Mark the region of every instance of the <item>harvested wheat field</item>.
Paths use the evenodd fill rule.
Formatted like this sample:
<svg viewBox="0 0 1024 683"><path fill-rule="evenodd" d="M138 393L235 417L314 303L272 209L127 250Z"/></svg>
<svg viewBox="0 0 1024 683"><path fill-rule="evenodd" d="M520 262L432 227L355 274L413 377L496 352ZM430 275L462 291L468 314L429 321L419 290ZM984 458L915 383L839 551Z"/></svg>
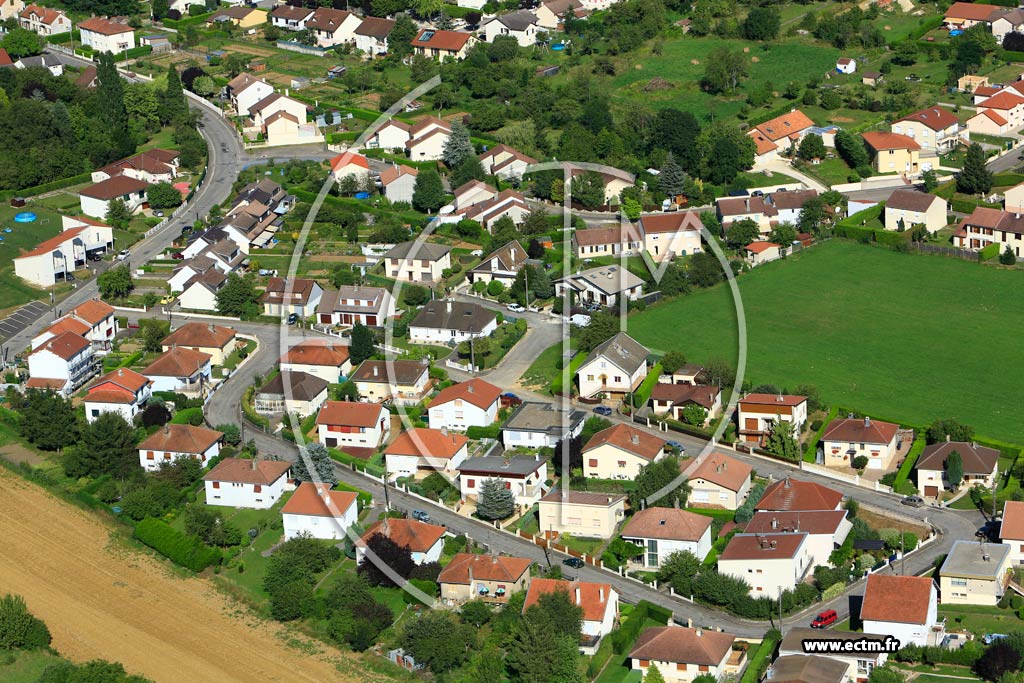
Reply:
<svg viewBox="0 0 1024 683"><path fill-rule="evenodd" d="M45 621L53 634L53 646L64 656L77 662L98 658L121 662L129 672L140 674L161 683L181 682L324 681L356 681L360 667L354 656L318 646L299 649L284 643L305 640L272 623L264 622L231 601L204 579L178 577L156 558L111 543L111 529L91 513L65 503L38 486L0 468L0 588L24 596L31 610ZM337 662L342 670L356 672L351 675L339 674Z"/></svg>

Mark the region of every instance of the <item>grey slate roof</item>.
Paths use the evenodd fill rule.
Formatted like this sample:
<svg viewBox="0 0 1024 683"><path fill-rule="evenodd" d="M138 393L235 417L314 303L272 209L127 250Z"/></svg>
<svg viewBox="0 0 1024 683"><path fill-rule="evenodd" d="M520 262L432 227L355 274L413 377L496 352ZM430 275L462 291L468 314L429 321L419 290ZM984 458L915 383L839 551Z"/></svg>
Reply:
<svg viewBox="0 0 1024 683"><path fill-rule="evenodd" d="M557 436L563 435L563 415L566 411L550 403L526 401L519 405L506 422L503 429L507 430L541 432ZM580 410L569 409L569 430L586 418L586 413Z"/></svg>
<svg viewBox="0 0 1024 683"><path fill-rule="evenodd" d="M624 332L619 332L611 338L594 348L585 361L584 366L597 358L603 356L630 375L647 362L648 350Z"/></svg>
<svg viewBox="0 0 1024 683"><path fill-rule="evenodd" d="M409 325L411 327L416 327L476 333L481 331L497 318L494 312L474 303L445 300L436 300L425 305Z"/></svg>
<svg viewBox="0 0 1024 683"><path fill-rule="evenodd" d="M450 247L430 242L416 242L410 241L398 244L386 253L383 258L390 259L403 259L410 258L433 261L440 260L446 254L450 252Z"/></svg>

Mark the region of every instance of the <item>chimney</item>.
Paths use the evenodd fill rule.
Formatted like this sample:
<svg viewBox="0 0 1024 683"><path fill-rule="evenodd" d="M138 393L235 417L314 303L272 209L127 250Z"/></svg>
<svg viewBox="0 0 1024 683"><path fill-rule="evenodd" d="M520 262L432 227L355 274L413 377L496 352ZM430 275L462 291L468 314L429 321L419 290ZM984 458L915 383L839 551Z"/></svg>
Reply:
<svg viewBox="0 0 1024 683"><path fill-rule="evenodd" d="M372 373L375 378L379 375L379 370L377 365L372 366Z"/></svg>
<svg viewBox="0 0 1024 683"><path fill-rule="evenodd" d="M972 449L976 450L978 446L976 441L972 441Z"/></svg>
<svg viewBox="0 0 1024 683"><path fill-rule="evenodd" d="M210 322L212 323L208 323L208 328L210 332L214 332L215 331L215 327L214 323Z"/></svg>
<svg viewBox="0 0 1024 683"><path fill-rule="evenodd" d="M639 435L637 433L633 433L630 438L632 444L635 445L639 445L640 439L639 440Z"/></svg>
<svg viewBox="0 0 1024 683"><path fill-rule="evenodd" d="M171 423L165 423L164 426L164 435L169 434L169 424Z"/></svg>
<svg viewBox="0 0 1024 683"><path fill-rule="evenodd" d="M777 545L777 541L773 539L773 540L770 541L770 547L773 549L775 549Z"/></svg>
<svg viewBox="0 0 1024 683"><path fill-rule="evenodd" d="M256 471L258 468L258 461L257 457L253 457L252 461L251 462L251 467L252 471Z"/></svg>
<svg viewBox="0 0 1024 683"><path fill-rule="evenodd" d="M771 521L771 525L772 529L777 529L779 524L777 518L773 517Z"/></svg>
<svg viewBox="0 0 1024 683"><path fill-rule="evenodd" d="M695 633L698 638L702 637L702 630L700 629L696 629Z"/></svg>
<svg viewBox="0 0 1024 683"><path fill-rule="evenodd" d="M474 393L474 385L470 382L468 383L467 384L467 393L471 393L470 394Z"/></svg>
<svg viewBox="0 0 1024 683"><path fill-rule="evenodd" d="M871 425L870 418L871 417L865 416L864 421L864 427L869 429Z"/></svg>
<svg viewBox="0 0 1024 683"><path fill-rule="evenodd" d="M496 565L498 563L498 559L497 555L492 555L492 564Z"/></svg>
<svg viewBox="0 0 1024 683"><path fill-rule="evenodd" d="M605 594L604 587L602 586L600 587L599 588L599 600L602 604L605 600Z"/></svg>
<svg viewBox="0 0 1024 683"><path fill-rule="evenodd" d="M947 433L945 439L948 444L951 440L950 434Z"/></svg>
<svg viewBox="0 0 1024 683"><path fill-rule="evenodd" d="M854 414L851 412L849 412L848 415L848 419L852 419L854 418Z"/></svg>
<svg viewBox="0 0 1024 683"><path fill-rule="evenodd" d="M451 314L452 310L452 301L447 299L446 304L446 310L448 314Z"/></svg>
<svg viewBox="0 0 1024 683"><path fill-rule="evenodd" d="M579 586L577 585L575 589L575 604L577 605L581 605L581 590Z"/></svg>

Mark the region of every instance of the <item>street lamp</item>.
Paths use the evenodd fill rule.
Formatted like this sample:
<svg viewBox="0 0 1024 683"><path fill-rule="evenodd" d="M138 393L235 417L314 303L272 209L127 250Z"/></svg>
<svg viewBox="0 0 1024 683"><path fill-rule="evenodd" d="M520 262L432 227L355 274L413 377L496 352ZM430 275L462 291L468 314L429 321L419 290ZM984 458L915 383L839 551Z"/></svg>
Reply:
<svg viewBox="0 0 1024 683"><path fill-rule="evenodd" d="M52 313L53 311L54 320L56 320L55 297L54 293L55 292L51 291L49 292L51 304Z"/></svg>

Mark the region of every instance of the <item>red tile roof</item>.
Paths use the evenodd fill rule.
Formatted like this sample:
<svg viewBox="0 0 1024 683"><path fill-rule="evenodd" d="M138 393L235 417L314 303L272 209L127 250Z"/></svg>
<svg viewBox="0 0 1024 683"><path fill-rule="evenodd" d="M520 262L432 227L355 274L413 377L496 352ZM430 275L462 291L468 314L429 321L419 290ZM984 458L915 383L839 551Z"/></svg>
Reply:
<svg viewBox="0 0 1024 683"><path fill-rule="evenodd" d="M70 316L65 316L47 328L44 332L56 336L63 332L71 332L83 337L91 330L90 326L74 317Z"/></svg>
<svg viewBox="0 0 1024 683"><path fill-rule="evenodd" d="M89 390L90 395L96 390L103 390L115 387L120 388L134 394L152 382L147 377L133 370L126 368L119 368L99 378Z"/></svg>
<svg viewBox="0 0 1024 683"><path fill-rule="evenodd" d="M668 540L699 541L710 526L712 521L710 517L675 508L652 507L637 512L625 525L620 533L623 538L648 538Z"/></svg>
<svg viewBox="0 0 1024 683"><path fill-rule="evenodd" d="M323 339L306 339L287 350L281 358L280 363L321 366L339 368L343 366L349 359L349 347Z"/></svg>
<svg viewBox="0 0 1024 683"><path fill-rule="evenodd" d="M459 553L453 557L451 561L440 573L437 580L439 584L458 584L465 585L470 584L470 575L475 580L515 583L528 571L533 561L525 558L493 555L479 555L467 553Z"/></svg>
<svg viewBox="0 0 1024 683"><path fill-rule="evenodd" d="M62 332L62 333L48 340L38 347L31 355L37 354L46 351L54 354L65 360L70 360L83 351L91 346L91 343L83 337L72 332Z"/></svg>
<svg viewBox="0 0 1024 683"><path fill-rule="evenodd" d="M81 195L102 200L109 200L149 189L149 184L145 182L126 175L118 175L89 186L79 191Z"/></svg>
<svg viewBox="0 0 1024 683"><path fill-rule="evenodd" d="M674 233L689 230L701 230L703 223L698 213L693 211L644 215L640 217L639 222L645 234L653 234Z"/></svg>
<svg viewBox="0 0 1024 683"><path fill-rule="evenodd" d="M146 376L177 377L190 377L200 371L203 366L210 362L212 355L187 348L175 347L165 352L142 371Z"/></svg>
<svg viewBox="0 0 1024 683"><path fill-rule="evenodd" d="M702 666L718 666L731 650L735 638L732 634L704 629L695 629L677 626L649 627L639 637L629 655L632 659L697 665Z"/></svg>
<svg viewBox="0 0 1024 683"><path fill-rule="evenodd" d="M608 444L647 460L652 461L664 452L665 440L629 425L621 423L595 433L583 448L584 453L604 445Z"/></svg>
<svg viewBox="0 0 1024 683"><path fill-rule="evenodd" d="M357 501L357 493L349 491L331 491L329 486L325 484L316 484L312 482L303 482L292 495L282 509L282 514L290 514L323 517L332 517L345 514Z"/></svg>
<svg viewBox="0 0 1024 683"><path fill-rule="evenodd" d="M401 177L405 175L410 175L415 178L418 174L418 170L408 166L400 165L390 166L381 172L380 178L382 185L387 186Z"/></svg>
<svg viewBox="0 0 1024 683"><path fill-rule="evenodd" d="M1005 91L999 93L983 101L977 105L979 109L984 109L989 108L1003 111L1013 109L1024 103L1024 98L1011 92Z"/></svg>
<svg viewBox="0 0 1024 683"><path fill-rule="evenodd" d="M599 622L603 621L611 599L613 589L611 585L606 583L596 583L584 581L570 581L542 578L533 578L530 583L523 607L524 612L539 601L540 597L545 594L559 592L566 593L574 604L582 608L584 621Z"/></svg>
<svg viewBox="0 0 1024 683"><path fill-rule="evenodd" d="M430 403L428 409L459 399L460 399L485 410L500 398L501 392L500 388L482 379L474 378L467 381L454 384L442 390Z"/></svg>
<svg viewBox="0 0 1024 683"><path fill-rule="evenodd" d="M844 495L837 491L816 483L792 479L787 477L770 485L765 491L762 497L755 506L755 510L833 510L839 505Z"/></svg>
<svg viewBox="0 0 1024 683"><path fill-rule="evenodd" d="M720 389L716 386L706 386L698 385L657 383L653 388L650 398L655 401L668 402L674 406L692 402L710 410L714 405L720 394Z"/></svg>
<svg viewBox="0 0 1024 683"><path fill-rule="evenodd" d="M103 18L94 16L86 20L79 22L78 27L81 30L85 30L104 35L117 35L125 33L132 33L135 31L130 26Z"/></svg>
<svg viewBox="0 0 1024 683"><path fill-rule="evenodd" d="M411 43L415 47L419 47L435 49L454 52L460 51L472 37L471 34L437 29L421 29ZM424 34L431 34L425 39Z"/></svg>
<svg viewBox="0 0 1024 683"><path fill-rule="evenodd" d="M748 464L716 451L709 454L689 476L690 479L702 479L737 493L749 479L753 468Z"/></svg>
<svg viewBox="0 0 1024 683"><path fill-rule="evenodd" d="M339 169L351 165L355 165L368 170L369 168L368 161L366 157L356 152L351 151L347 151L333 157L330 162L331 169L336 172Z"/></svg>
<svg viewBox="0 0 1024 683"><path fill-rule="evenodd" d="M755 130L771 142L775 142L801 132L806 129L814 126L813 121L800 110L794 110L756 126Z"/></svg>
<svg viewBox="0 0 1024 683"><path fill-rule="evenodd" d="M719 556L719 560L759 560L790 559L796 556L798 550L808 537L807 533L774 533L762 534L746 533L733 536L726 548Z"/></svg>
<svg viewBox="0 0 1024 683"><path fill-rule="evenodd" d="M447 531L445 527L426 523L411 519L394 518L386 520L386 525L383 521L378 521L371 525L363 535L362 540L367 543L371 537L377 534L383 535L395 542L398 546L407 548L412 552L426 553L444 536Z"/></svg>
<svg viewBox="0 0 1024 683"><path fill-rule="evenodd" d="M845 418L831 421L822 437L822 441L853 442L875 444L888 444L893 441L899 429L899 425L868 418Z"/></svg>
<svg viewBox="0 0 1024 683"><path fill-rule="evenodd" d="M236 337L236 331L230 327L220 326L212 323L190 322L181 326L171 333L161 342L163 346L170 347L174 346L222 349Z"/></svg>
<svg viewBox="0 0 1024 683"><path fill-rule="evenodd" d="M26 383L27 388L57 391L61 391L67 385L67 380L63 379L55 378L31 377Z"/></svg>
<svg viewBox="0 0 1024 683"><path fill-rule="evenodd" d="M317 416L316 424L322 425L376 427L382 412L387 412L380 404L343 401L326 401Z"/></svg>
<svg viewBox="0 0 1024 683"><path fill-rule="evenodd" d="M426 457L450 459L456 455L468 442L468 438L462 435L453 433L446 434L439 430L427 428L414 428L401 433L385 450L386 455Z"/></svg>
<svg viewBox="0 0 1024 683"><path fill-rule="evenodd" d="M147 450L194 454L198 455L204 453L225 435L221 432L193 425L168 423L141 442L138 446L139 450Z"/></svg>
<svg viewBox="0 0 1024 683"><path fill-rule="evenodd" d="M835 534L847 516L846 510L831 510L829 511L757 511L745 528L745 533L764 533L803 532L816 535L821 534Z"/></svg>
<svg viewBox="0 0 1024 683"><path fill-rule="evenodd" d="M862 137L869 146L876 151L885 150L903 149L910 150L920 150L920 145L913 139L905 135L887 132L868 132L862 133Z"/></svg>
<svg viewBox="0 0 1024 683"><path fill-rule="evenodd" d="M0 67L5 66L9 66L13 64L13 62L5 49L0 48Z"/></svg>
<svg viewBox="0 0 1024 683"><path fill-rule="evenodd" d="M807 397L796 395L775 394L761 393L749 393L740 400L740 404L765 405L774 405L791 407L795 407L807 401Z"/></svg>
<svg viewBox="0 0 1024 683"><path fill-rule="evenodd" d="M978 115L984 116L988 118L999 126L1003 126L1008 124L1008 121L1002 116L996 112L990 109L986 109L981 111Z"/></svg>
<svg viewBox="0 0 1024 683"><path fill-rule="evenodd" d="M1016 501L1006 501L1004 508L1000 533L1000 538L1016 541L1024 541L1024 502Z"/></svg>
<svg viewBox="0 0 1024 683"><path fill-rule="evenodd" d="M31 250L21 254L14 258L18 259L38 256L50 253L59 248L64 244L69 242L87 229L83 226L67 230L39 244Z"/></svg>
<svg viewBox="0 0 1024 683"><path fill-rule="evenodd" d="M935 131L942 131L958 123L959 119L954 113L946 109L939 107L930 107L913 113L898 120L897 123L905 121L911 121L920 123Z"/></svg>
<svg viewBox="0 0 1024 683"><path fill-rule="evenodd" d="M748 244L745 248L745 250L753 254L759 254L774 248L775 250L781 246L777 244L767 241L759 241Z"/></svg>
<svg viewBox="0 0 1024 683"><path fill-rule="evenodd" d="M945 21L958 20L966 20L980 22L987 21L992 14L996 11L1002 10L1004 8L993 5L967 2L955 2L946 10L945 17Z"/></svg>
<svg viewBox="0 0 1024 683"><path fill-rule="evenodd" d="M115 313L115 309L112 306L98 299L94 299L84 302L70 311L70 314L92 325L96 325Z"/></svg>
<svg viewBox="0 0 1024 683"><path fill-rule="evenodd" d="M275 461L260 459L224 458L203 477L203 481L213 481L252 484L270 485L276 482L289 471L291 464L286 461Z"/></svg>
<svg viewBox="0 0 1024 683"><path fill-rule="evenodd" d="M923 624L927 621L931 593L933 585L933 578L884 574L870 574L867 580L860 616L862 621L878 621L898 623Z"/></svg>

